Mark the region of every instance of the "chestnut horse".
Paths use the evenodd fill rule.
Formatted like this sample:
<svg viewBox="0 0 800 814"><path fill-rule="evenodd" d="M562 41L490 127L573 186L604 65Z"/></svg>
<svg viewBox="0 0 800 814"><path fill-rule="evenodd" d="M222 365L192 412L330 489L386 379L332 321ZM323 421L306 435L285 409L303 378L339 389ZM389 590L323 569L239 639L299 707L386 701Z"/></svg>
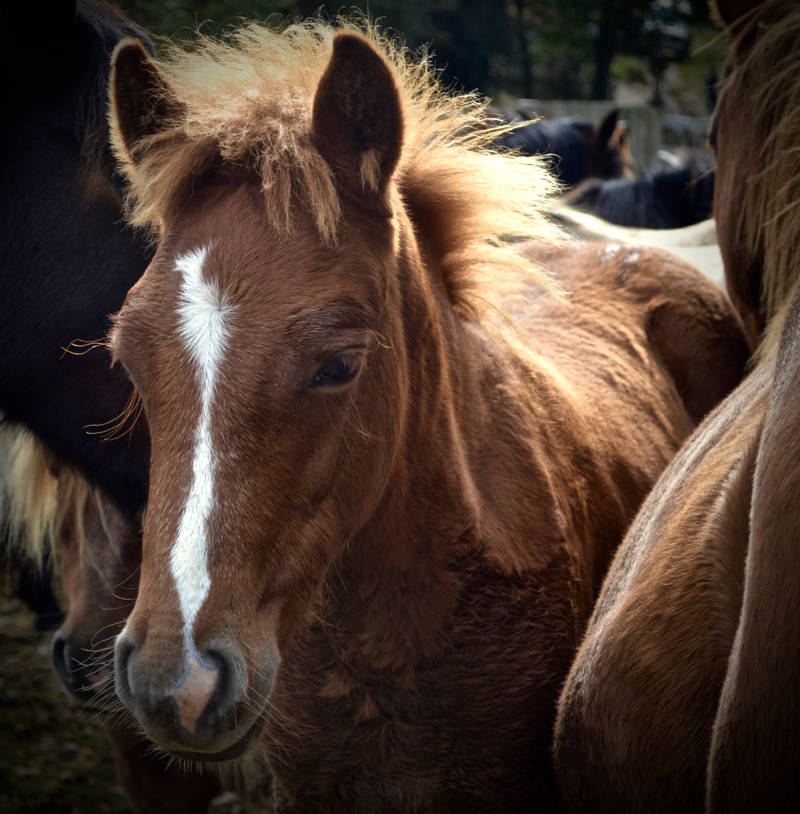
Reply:
<svg viewBox="0 0 800 814"><path fill-rule="evenodd" d="M757 368L697 431L654 488L617 553L560 699L555 739L555 759L564 800L574 812L707 812L797 811L800 807L800 705L796 686L800 662L800 604L798 598L800 519L800 290L797 285L797 248L800 243L800 171L794 157L800 148L800 7L786 0L717 2L715 11L732 39L730 77L719 100L711 132L717 153L718 196L714 205L728 286L754 340L766 330Z"/></svg>
<svg viewBox="0 0 800 814"><path fill-rule="evenodd" d="M642 499L697 421L738 381L749 351L739 323L719 289L666 253L615 246L507 243L503 236L552 236L556 230L539 212L553 182L541 160L491 152L485 146L497 133L469 127L482 111L471 96L446 97L426 68L368 26L338 30L315 21L278 31L254 25L239 31L231 44L207 41L156 64L135 41L117 48L111 80L113 141L130 186L129 217L160 235L158 253L117 317L110 345L137 385L152 434L151 480L138 599L116 644L116 691L153 741L182 760L267 762L280 812L557 810L549 749L555 700L608 560Z"/></svg>

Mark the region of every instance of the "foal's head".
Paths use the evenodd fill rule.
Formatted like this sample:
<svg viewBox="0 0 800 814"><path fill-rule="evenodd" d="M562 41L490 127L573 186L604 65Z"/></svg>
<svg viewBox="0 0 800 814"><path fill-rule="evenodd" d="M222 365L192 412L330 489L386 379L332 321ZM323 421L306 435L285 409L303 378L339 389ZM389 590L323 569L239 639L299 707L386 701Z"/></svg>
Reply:
<svg viewBox="0 0 800 814"><path fill-rule="evenodd" d="M126 164L133 197L132 217L160 229L158 254L118 315L111 345L141 394L154 444L139 600L117 644L117 689L152 739L175 754L206 760L232 759L247 750L263 724L277 667L309 611L333 562L384 504L409 421L409 392L424 386L410 371L442 328L429 316L434 303L461 299L467 276L447 273L447 258L437 264L439 278L420 275L420 253L399 187L408 143L417 143L428 172L442 150L433 127L463 128L458 108L428 112L423 96L431 93L428 74L376 49L376 37L309 26L274 32L251 28L242 36L249 48L266 37L270 64L248 61L235 50L198 68L183 54L183 72L158 68L134 42L118 49L112 79L113 123L118 154ZM438 184L403 189L440 223L426 250L440 258L482 230L468 148L462 166L445 164ZM202 110L205 98L224 96L205 88L210 76L229 92L224 109ZM505 221L492 227L510 233L532 230L530 220ZM463 198L462 215L448 226L442 211ZM538 169L530 199L537 201L548 183ZM504 193L501 213L516 211ZM402 84L416 76L415 97Z"/></svg>

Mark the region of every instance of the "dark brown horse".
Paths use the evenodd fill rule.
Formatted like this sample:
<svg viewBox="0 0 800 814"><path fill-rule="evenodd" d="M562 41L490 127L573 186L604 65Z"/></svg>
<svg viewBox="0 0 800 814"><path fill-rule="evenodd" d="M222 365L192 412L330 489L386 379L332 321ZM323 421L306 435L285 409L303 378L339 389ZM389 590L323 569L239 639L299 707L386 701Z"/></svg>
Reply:
<svg viewBox="0 0 800 814"><path fill-rule="evenodd" d="M570 117L551 120L539 119L528 122L509 133L501 135L494 143L496 147L517 151L524 155L546 155L551 170L562 183L571 187L588 178L599 179L632 179L636 177L634 160L630 150L628 135L618 122L618 110L612 110L597 125L581 117ZM509 112L492 108L488 111L495 117L511 122L523 120Z"/></svg>
<svg viewBox="0 0 800 814"><path fill-rule="evenodd" d="M796 251L800 236L796 203L800 194L800 171L793 157L800 149L800 9L795 2L718 2L715 10L731 38L731 75L719 100L712 132L717 152L716 215L728 286L754 340L766 334L759 356L763 360L743 384L705 421L655 486L617 554L561 696L556 731L555 754L561 789L569 810L592 812L708 812L797 811L800 807L800 705L796 692L800 661L800 602L798 598L800 519L800 311Z"/></svg>
<svg viewBox="0 0 800 814"><path fill-rule="evenodd" d="M158 254L118 315L110 343L141 394L154 444L138 600L116 645L116 690L152 739L177 757L195 761L266 760L281 812L556 810L549 751L554 702L608 561L642 498L698 420L737 382L748 351L739 323L718 289L666 254L626 247L529 244L516 250L501 237L552 234L538 207L552 183L541 162L483 150L494 133L464 129L464 117L481 115L472 98L441 95L425 68L371 29L337 31L316 21L279 32L255 25L239 32L234 45L208 42L157 65L135 41L119 46L112 75L113 140L130 184L130 217L160 235ZM566 298L545 292L562 284Z"/></svg>
<svg viewBox="0 0 800 814"><path fill-rule="evenodd" d="M114 598L137 572L142 536L135 519L147 496L149 441L145 420L123 425L116 440L112 439L134 391L124 369L111 367L107 349L83 344L84 353L64 353L74 340L102 340L127 291L140 276L153 253L146 238L123 224L120 181L110 149L106 113L111 51L123 37L137 37L151 48L145 35L112 4L101 0L63 1L38 7L35 21L23 4L4 3L0 12L0 63L6 83L0 134L0 257L0 408L4 431L24 426L58 455L59 490L39 451L31 476L42 488L21 511L22 526L33 535L22 544L36 560L47 533L36 517L50 524L58 507L63 522L57 522L64 592L69 605L67 620L53 640L53 663L67 691L82 703L93 702L108 664L98 663L98 639L113 639L128 607ZM121 779L138 811L182 811L162 788L172 778L197 790L199 780L145 754L153 746L118 724L109 732L117 747ZM144 795L148 786L161 788L160 796ZM32 484L11 483L18 493ZM81 546L82 526L91 545ZM193 792L184 787L181 798L192 799Z"/></svg>

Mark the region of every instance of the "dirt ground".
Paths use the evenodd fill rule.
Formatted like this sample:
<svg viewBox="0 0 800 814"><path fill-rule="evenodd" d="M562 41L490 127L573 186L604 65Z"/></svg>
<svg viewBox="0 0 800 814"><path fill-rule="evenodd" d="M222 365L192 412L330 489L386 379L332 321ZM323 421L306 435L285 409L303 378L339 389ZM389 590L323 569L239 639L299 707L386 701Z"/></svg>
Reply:
<svg viewBox="0 0 800 814"><path fill-rule="evenodd" d="M0 814L124 814L130 811L124 792L116 782L113 753L100 721L95 714L82 711L68 701L50 664L49 647L52 634L37 635L34 630L34 615L18 600L10 596L7 589L0 592ZM271 814L272 809L254 806L226 793L212 803L211 814Z"/></svg>

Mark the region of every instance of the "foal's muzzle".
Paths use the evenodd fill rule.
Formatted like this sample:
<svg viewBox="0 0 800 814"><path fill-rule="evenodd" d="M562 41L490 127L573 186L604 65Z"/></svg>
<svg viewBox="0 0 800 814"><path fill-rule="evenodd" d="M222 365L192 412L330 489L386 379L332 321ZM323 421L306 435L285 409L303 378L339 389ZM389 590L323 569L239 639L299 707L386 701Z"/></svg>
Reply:
<svg viewBox="0 0 800 814"><path fill-rule="evenodd" d="M144 647L137 648L131 635L125 632L118 639L116 647L116 686L119 697L140 722L151 740L178 757L201 761L218 761L236 758L248 750L260 731L266 716L266 700L274 679L274 669L259 670L268 673L268 684L254 692L248 681L249 669L240 651L228 641L211 641L201 650L180 648L183 652L175 659L169 646L160 654L146 641Z"/></svg>
<svg viewBox="0 0 800 814"><path fill-rule="evenodd" d="M113 693L113 663L110 651L102 659L95 651L81 648L62 628L55 635L51 644L51 659L54 668L68 694L84 704L97 703L101 697Z"/></svg>

